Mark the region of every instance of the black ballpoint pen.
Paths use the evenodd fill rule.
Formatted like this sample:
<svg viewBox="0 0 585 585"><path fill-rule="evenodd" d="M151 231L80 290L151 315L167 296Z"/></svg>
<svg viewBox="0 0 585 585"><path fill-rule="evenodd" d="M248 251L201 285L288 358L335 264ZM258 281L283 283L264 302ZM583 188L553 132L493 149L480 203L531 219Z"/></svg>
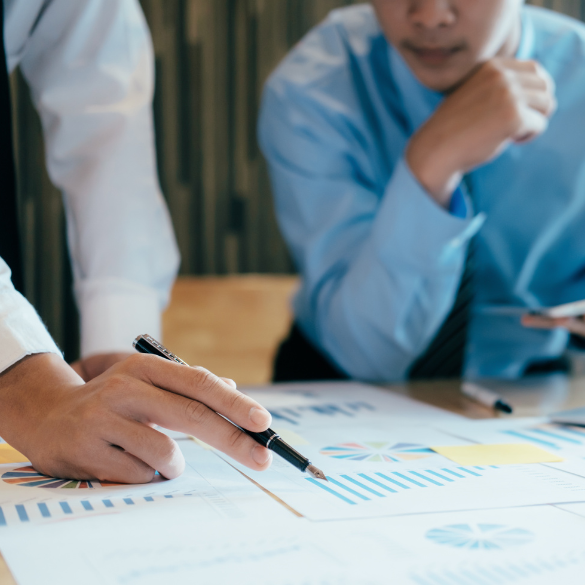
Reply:
<svg viewBox="0 0 585 585"><path fill-rule="evenodd" d="M249 431L240 427L222 415L220 416L241 430L261 445L275 452L288 462L303 472L307 472L315 478L328 481L324 473L310 462L308 459L291 447L274 431L270 429L260 433ZM188 364L172 353L161 344L149 335L140 335L133 341L133 346L139 353L155 355L180 364L188 366Z"/></svg>

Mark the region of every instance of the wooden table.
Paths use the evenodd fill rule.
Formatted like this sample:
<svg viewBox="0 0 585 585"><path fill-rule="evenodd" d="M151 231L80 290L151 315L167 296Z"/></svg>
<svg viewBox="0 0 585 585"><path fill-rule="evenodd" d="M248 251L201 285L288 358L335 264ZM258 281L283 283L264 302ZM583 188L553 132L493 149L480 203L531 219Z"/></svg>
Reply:
<svg viewBox="0 0 585 585"><path fill-rule="evenodd" d="M489 382L490 387L495 388L515 407L514 417L543 415L561 410L585 406L585 377L569 378L562 376L533 377L514 382ZM388 390L409 396L427 403L447 409L474 419L492 418L493 412L460 395L458 383L451 381L392 385ZM0 555L0 585L17 585L14 580Z"/></svg>

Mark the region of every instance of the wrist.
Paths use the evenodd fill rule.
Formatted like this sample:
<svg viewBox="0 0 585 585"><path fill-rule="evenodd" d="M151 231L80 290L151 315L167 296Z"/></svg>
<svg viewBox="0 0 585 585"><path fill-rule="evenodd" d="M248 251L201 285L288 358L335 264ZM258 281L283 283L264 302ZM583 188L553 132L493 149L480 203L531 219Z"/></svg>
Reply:
<svg viewBox="0 0 585 585"><path fill-rule="evenodd" d="M464 172L455 162L447 143L439 137L434 137L426 133L424 127L413 136L406 149L406 161L412 173L427 192L439 205L448 210L452 195L462 180Z"/></svg>
<svg viewBox="0 0 585 585"><path fill-rule="evenodd" d="M53 354L35 354L22 360L0 375L0 436L25 455L30 452L30 447L36 440L36 433L60 401L63 394L77 389L83 385L83 381L60 357Z"/></svg>

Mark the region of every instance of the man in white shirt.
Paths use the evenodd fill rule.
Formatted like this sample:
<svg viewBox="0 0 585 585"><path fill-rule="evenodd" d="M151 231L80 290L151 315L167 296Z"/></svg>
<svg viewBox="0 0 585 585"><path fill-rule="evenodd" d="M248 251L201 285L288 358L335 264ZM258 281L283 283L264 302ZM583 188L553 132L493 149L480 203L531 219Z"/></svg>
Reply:
<svg viewBox="0 0 585 585"><path fill-rule="evenodd" d="M270 464L271 454L216 414L220 412L241 426L258 432L268 428L270 413L237 391L233 382L220 379L202 368L188 368L151 356L130 355L131 341L140 333L160 334L160 318L178 267L178 255L166 206L161 196L156 173L151 106L153 90L153 57L149 33L137 0L4 0L4 41L8 71L20 65L43 123L49 175L63 193L68 223L68 239L81 318L81 360L73 369L67 365L34 310L12 285L10 267L18 274L18 239L14 227L14 189L7 188L13 176L7 77L2 70L4 93L0 115L3 140L0 172L3 176L0 204L5 219L0 225L0 435L27 456L39 471L60 477L139 482L151 480L156 469L169 478L180 474L185 464L175 442L153 428L157 425L197 435L253 468L261 470Z"/></svg>

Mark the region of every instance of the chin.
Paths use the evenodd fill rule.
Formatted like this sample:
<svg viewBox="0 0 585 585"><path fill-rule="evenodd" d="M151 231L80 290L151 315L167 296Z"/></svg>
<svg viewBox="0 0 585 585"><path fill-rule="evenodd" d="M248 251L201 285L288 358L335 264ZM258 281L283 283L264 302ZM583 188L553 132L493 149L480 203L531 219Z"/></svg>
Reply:
<svg viewBox="0 0 585 585"><path fill-rule="evenodd" d="M468 70L462 71L459 69L450 68L446 69L435 69L419 68L412 70L414 74L423 85L431 90L443 93L448 93L456 88L470 75Z"/></svg>

